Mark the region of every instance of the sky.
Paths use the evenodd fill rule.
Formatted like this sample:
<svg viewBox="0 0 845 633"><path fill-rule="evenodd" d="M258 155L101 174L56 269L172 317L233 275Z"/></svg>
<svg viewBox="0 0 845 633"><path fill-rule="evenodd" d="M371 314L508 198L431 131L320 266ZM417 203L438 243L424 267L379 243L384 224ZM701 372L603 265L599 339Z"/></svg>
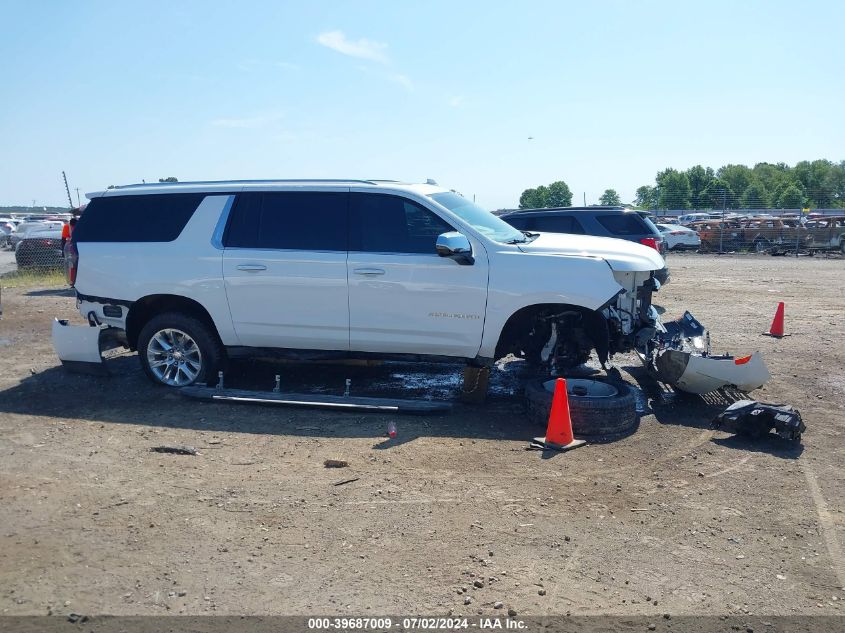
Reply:
<svg viewBox="0 0 845 633"><path fill-rule="evenodd" d="M626 203L663 168L771 162L845 158L845 50L841 34L845 5L842 1L665 1L520 2L486 1L225 2L0 0L0 205L67 205L61 171L66 171L73 196L115 185L175 176L181 181L249 178L373 178L423 182L429 177L491 209L515 207L523 189L564 179L575 195L574 203L595 203L606 188L616 189Z"/></svg>

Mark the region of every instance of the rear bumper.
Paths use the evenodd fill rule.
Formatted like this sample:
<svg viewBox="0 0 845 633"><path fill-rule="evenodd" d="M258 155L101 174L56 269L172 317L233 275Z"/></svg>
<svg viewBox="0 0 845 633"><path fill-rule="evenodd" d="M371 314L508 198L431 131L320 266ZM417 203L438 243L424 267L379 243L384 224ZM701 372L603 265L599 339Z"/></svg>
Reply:
<svg viewBox="0 0 845 633"><path fill-rule="evenodd" d="M101 353L102 346L101 342L108 328L101 327L79 326L71 325L65 320L54 319L52 327L52 341L57 355L63 366L72 372L104 375L108 373L105 367Z"/></svg>

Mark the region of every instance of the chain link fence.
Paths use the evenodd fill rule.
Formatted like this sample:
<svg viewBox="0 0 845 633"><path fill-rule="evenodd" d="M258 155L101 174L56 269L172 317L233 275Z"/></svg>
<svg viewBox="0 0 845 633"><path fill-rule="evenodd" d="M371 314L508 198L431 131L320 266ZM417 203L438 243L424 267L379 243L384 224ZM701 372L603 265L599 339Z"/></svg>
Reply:
<svg viewBox="0 0 845 633"><path fill-rule="evenodd" d="M14 261L19 271L60 270L64 269L64 259L62 235L63 221L38 223L32 222L21 222L8 231L0 226L0 252L7 252L14 257Z"/></svg>
<svg viewBox="0 0 845 633"><path fill-rule="evenodd" d="M776 254L845 254L845 209L819 211L814 213L786 212L778 210L762 210L698 214L688 211L666 211L655 215L659 223L668 224L680 222L698 234L701 242L698 252L707 253L749 252ZM691 214L707 216L703 218L690 218Z"/></svg>

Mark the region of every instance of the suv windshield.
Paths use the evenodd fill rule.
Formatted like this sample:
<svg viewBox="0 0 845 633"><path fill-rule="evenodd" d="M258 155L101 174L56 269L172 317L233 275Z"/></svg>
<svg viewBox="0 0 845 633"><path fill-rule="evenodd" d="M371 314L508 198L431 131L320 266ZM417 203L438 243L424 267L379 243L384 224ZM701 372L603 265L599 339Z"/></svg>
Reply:
<svg viewBox="0 0 845 633"><path fill-rule="evenodd" d="M454 192L445 192L430 195L429 197L439 204L448 209L486 237L498 242L512 243L529 241L525 235L488 211Z"/></svg>

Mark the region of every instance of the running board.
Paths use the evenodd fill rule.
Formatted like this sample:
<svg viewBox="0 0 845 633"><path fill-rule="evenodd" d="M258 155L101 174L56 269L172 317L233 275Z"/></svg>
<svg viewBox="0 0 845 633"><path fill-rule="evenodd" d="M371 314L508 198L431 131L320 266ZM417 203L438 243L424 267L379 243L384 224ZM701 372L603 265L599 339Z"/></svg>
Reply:
<svg viewBox="0 0 845 633"><path fill-rule="evenodd" d="M178 392L187 397L216 402L243 404L259 404L306 407L350 411L361 411L424 415L449 412L452 407L451 403L439 401L416 400L385 398L342 396L319 394L280 393L197 386L182 387Z"/></svg>

